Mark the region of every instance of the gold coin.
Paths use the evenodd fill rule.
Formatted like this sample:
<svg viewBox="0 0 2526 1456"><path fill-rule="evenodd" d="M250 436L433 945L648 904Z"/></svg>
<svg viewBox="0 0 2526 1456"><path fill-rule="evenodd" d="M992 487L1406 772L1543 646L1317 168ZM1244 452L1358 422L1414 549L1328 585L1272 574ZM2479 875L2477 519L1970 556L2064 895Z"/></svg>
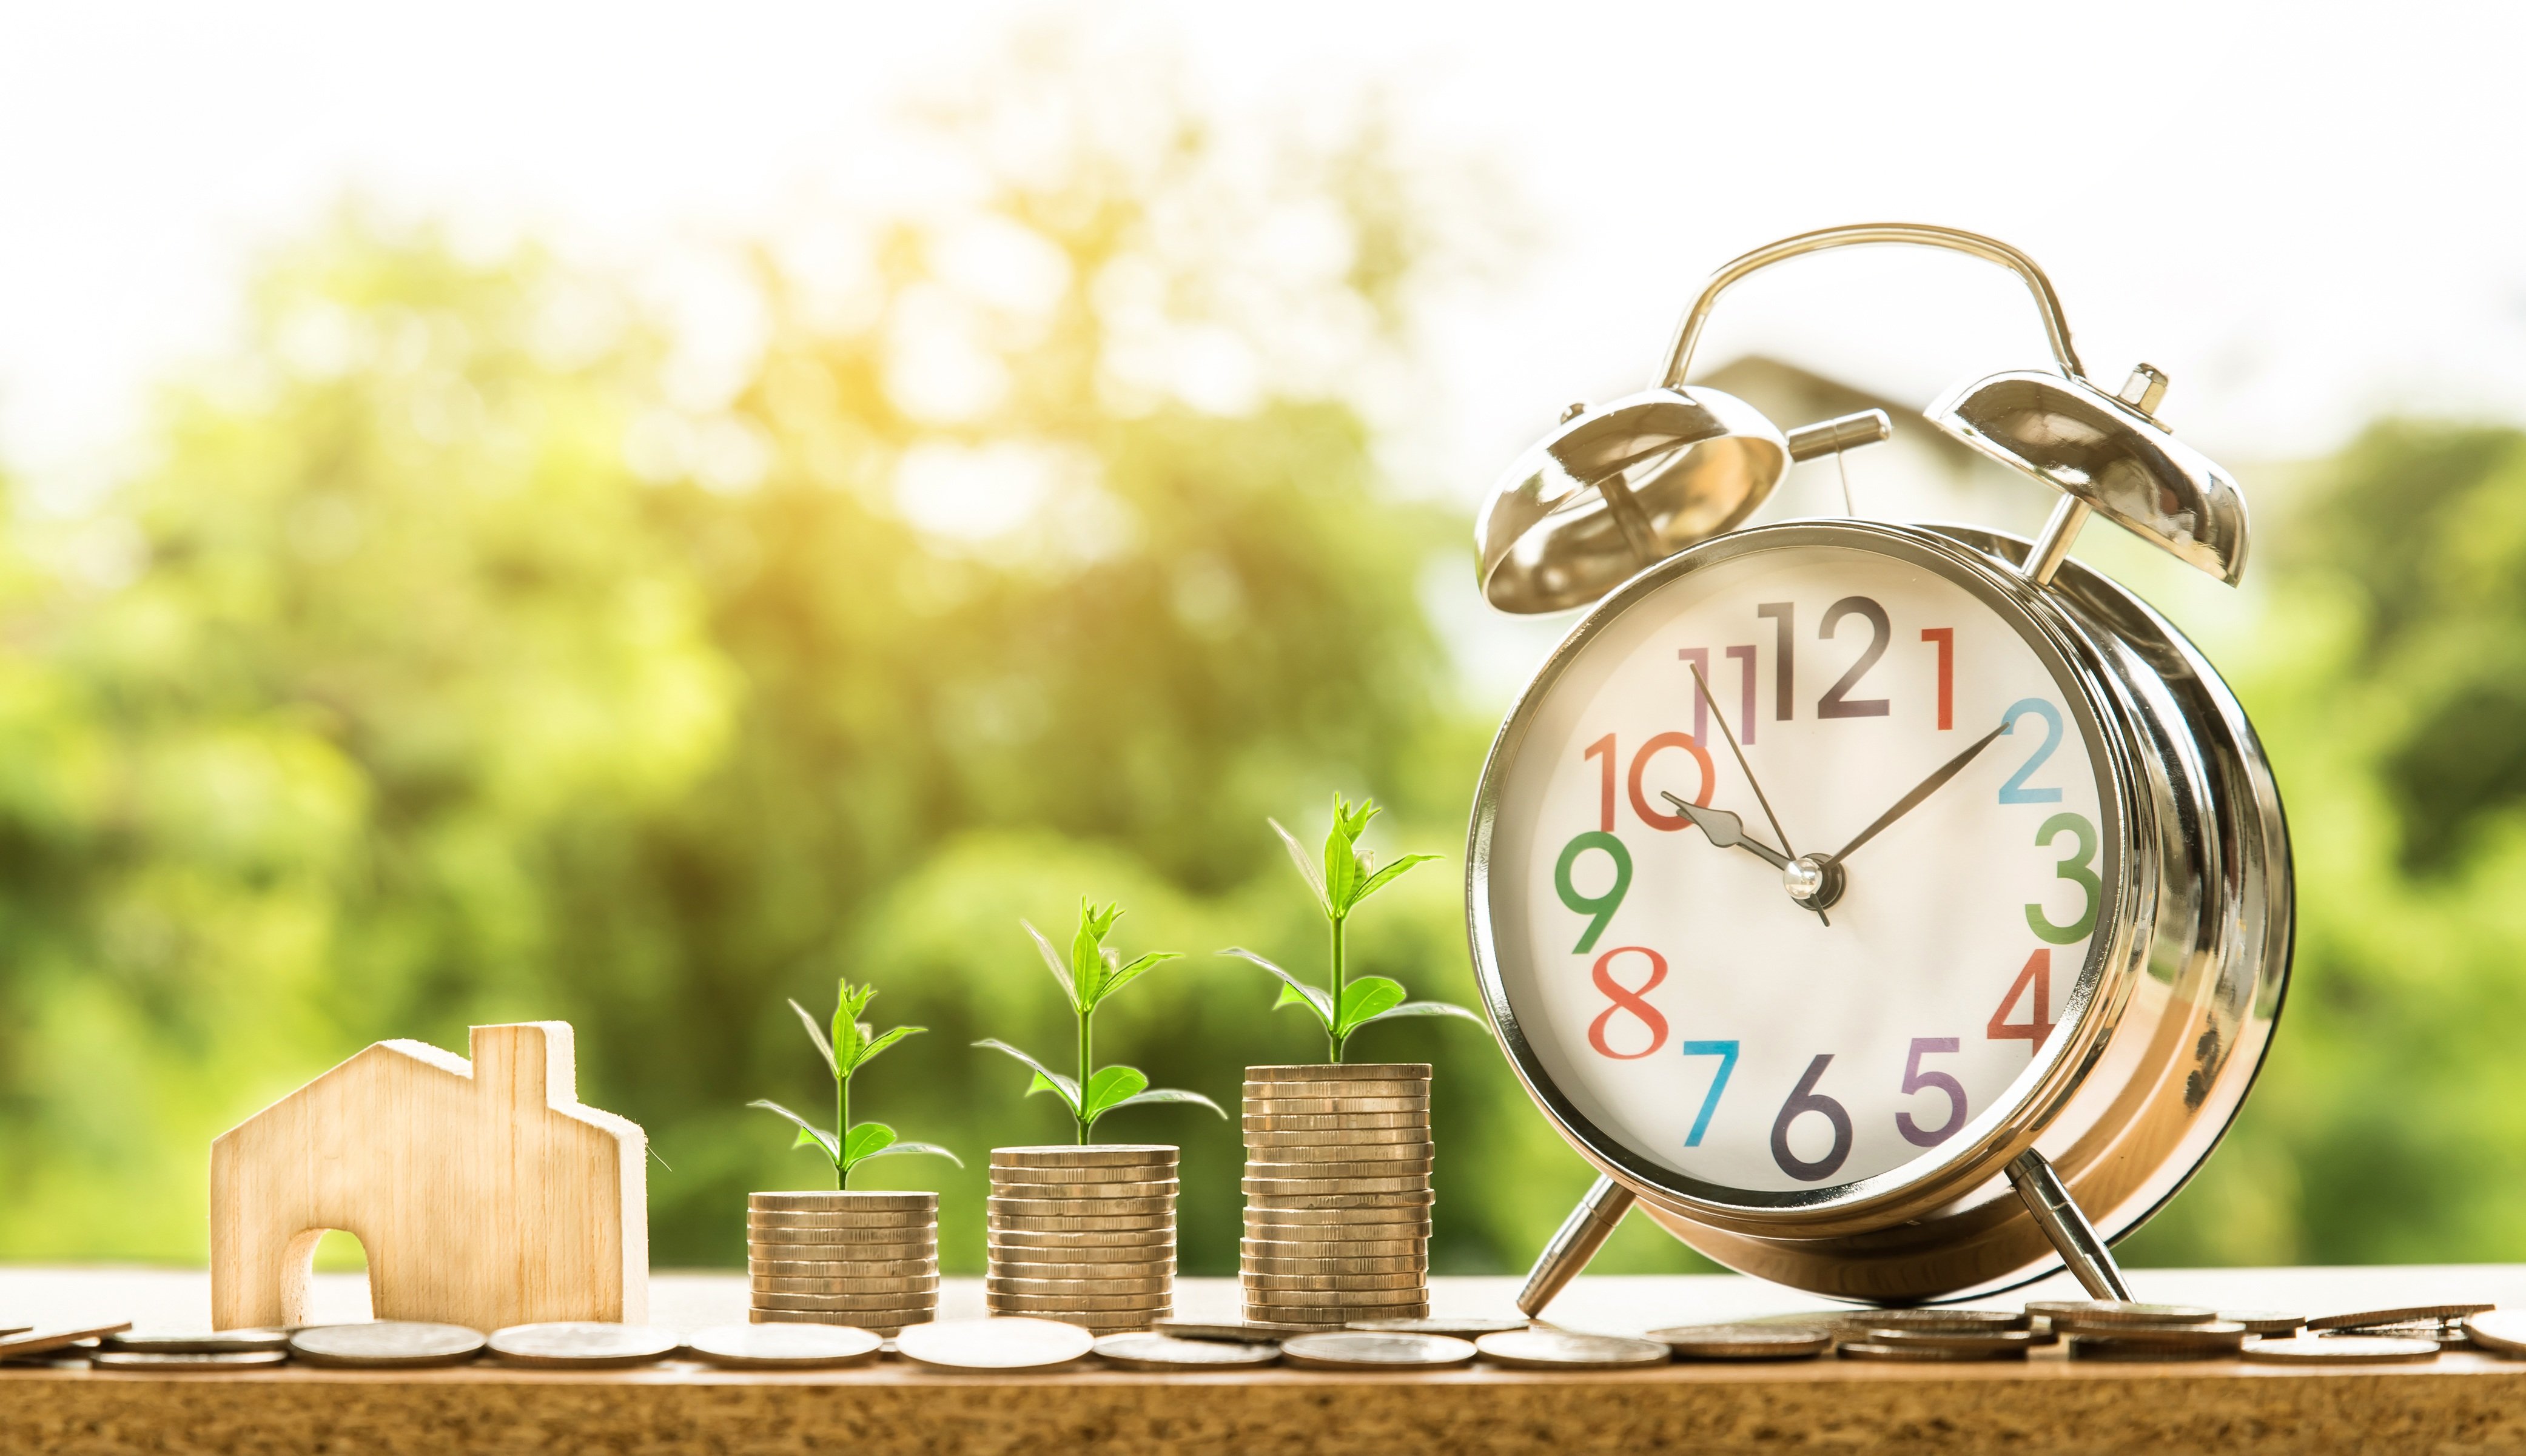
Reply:
<svg viewBox="0 0 2526 1456"><path fill-rule="evenodd" d="M1000 1196L1028 1198L1053 1198L1170 1197L1180 1192L1180 1182L1174 1179L1107 1180L1010 1179L993 1176L989 1191ZM1026 1173L1039 1173L1045 1170L1017 1170Z"/></svg>
<svg viewBox="0 0 2526 1456"><path fill-rule="evenodd" d="M818 1294L753 1291L750 1295L750 1306L757 1309L837 1312L872 1311L894 1311L910 1308L935 1307L935 1291L914 1291Z"/></svg>
<svg viewBox="0 0 2526 1456"><path fill-rule="evenodd" d="M2041 1339L2030 1330L1990 1329L1953 1330L1910 1328L1871 1329L1861 1322L1844 1326L1844 1337L1854 1342L1894 1345L1914 1345L1972 1350L2006 1349L2049 1342L2048 1338Z"/></svg>
<svg viewBox="0 0 2526 1456"><path fill-rule="evenodd" d="M1060 1231L991 1227L986 1236L991 1246L1011 1249L1041 1248L1082 1250L1173 1248L1176 1242L1172 1223L1150 1228Z"/></svg>
<svg viewBox="0 0 2526 1456"><path fill-rule="evenodd" d="M1060 1217L1040 1215L1009 1215L992 1209L986 1216L986 1227L993 1231L1003 1230L1038 1232L1122 1231L1126 1230L1167 1232L1172 1230L1172 1216L1131 1215L1112 1217Z"/></svg>
<svg viewBox="0 0 2526 1456"><path fill-rule="evenodd" d="M2494 1310L2475 1313L2464 1318L2461 1327L2474 1344L2487 1351L2509 1357L2526 1356L2526 1309Z"/></svg>
<svg viewBox="0 0 2526 1456"><path fill-rule="evenodd" d="M1240 1241L1240 1255L1276 1258L1426 1257L1427 1232L1412 1232L1394 1239L1352 1239L1344 1229L1321 1226L1308 1228L1272 1228L1259 1230L1249 1226Z"/></svg>
<svg viewBox="0 0 2526 1456"><path fill-rule="evenodd" d="M937 1369L1006 1373L1059 1368L1091 1352L1094 1338L1086 1330L1052 1321L1032 1319L990 1320L942 1322L906 1330L897 1340L897 1352L908 1361Z"/></svg>
<svg viewBox="0 0 2526 1456"><path fill-rule="evenodd" d="M1427 1094L1411 1096L1323 1097L1276 1097L1254 1103L1244 1115L1251 1118L1277 1121L1291 1117L1345 1117L1367 1115L1409 1115L1427 1118L1430 1105Z"/></svg>
<svg viewBox="0 0 2526 1456"><path fill-rule="evenodd" d="M2243 1345L2248 1331L2242 1323L2216 1322L2179 1327L2140 1327L2087 1324L2054 1320L2054 1330L2071 1338L2074 1349L2082 1341L2103 1340L2122 1345L2236 1350Z"/></svg>
<svg viewBox="0 0 2526 1456"><path fill-rule="evenodd" d="M1769 1360L1807 1358L1821 1354L1834 1345L1834 1333L1822 1319L1812 1325L1740 1323L1678 1327L1649 1330L1646 1337L1665 1343L1679 1358L1698 1360Z"/></svg>
<svg viewBox="0 0 2526 1456"><path fill-rule="evenodd" d="M1365 1193L1298 1194L1248 1190L1249 1207L1265 1213L1295 1211L1401 1211L1428 1210L1436 1200L1429 1190Z"/></svg>
<svg viewBox="0 0 2526 1456"><path fill-rule="evenodd" d="M839 1241L821 1238L779 1239L749 1239L747 1246L749 1258L782 1262L807 1262L885 1265L905 1261L934 1261L936 1250L935 1240L865 1243L847 1240Z"/></svg>
<svg viewBox="0 0 2526 1456"><path fill-rule="evenodd" d="M993 1212L1019 1218L1038 1215L1056 1217L1111 1217L1127 1215L1166 1215L1175 1208L1173 1196L1149 1197L1097 1197L1071 1199L1007 1196L995 1193L987 1199L986 1208Z"/></svg>
<svg viewBox="0 0 2526 1456"><path fill-rule="evenodd" d="M748 1310L748 1322L755 1324L811 1324L834 1328L859 1329L883 1332L913 1324L929 1322L935 1318L935 1307L896 1311L827 1312L815 1311L767 1310L757 1307Z"/></svg>
<svg viewBox="0 0 2526 1456"><path fill-rule="evenodd" d="M2218 1319L2217 1311L2206 1307L2116 1301L2039 1301L2026 1304L2026 1313L2050 1318L2058 1325L2067 1320L2093 1326L2167 1327L2209 1323Z"/></svg>
<svg viewBox="0 0 2526 1456"><path fill-rule="evenodd" d="M909 1293L935 1290L940 1282L935 1273L922 1276L883 1278L790 1278L756 1275L751 1277L750 1288L757 1293L815 1294Z"/></svg>
<svg viewBox="0 0 2526 1456"><path fill-rule="evenodd" d="M1284 1362L1299 1368L1343 1370L1350 1369L1449 1369L1471 1364L1478 1351L1473 1343L1453 1336L1343 1330L1294 1336L1282 1343Z"/></svg>
<svg viewBox="0 0 2526 1456"><path fill-rule="evenodd" d="M1363 1077L1380 1079L1405 1079L1426 1082L1431 1079L1432 1064L1390 1064L1352 1063L1348 1064L1295 1064L1252 1066L1245 1069L1245 1079L1249 1081L1338 1081Z"/></svg>
<svg viewBox="0 0 2526 1456"><path fill-rule="evenodd" d="M1276 1344L1269 1342L1253 1343L1207 1339L1186 1339L1155 1333L1133 1332L1106 1336L1095 1342L1095 1353L1109 1364L1124 1370L1158 1371L1190 1368L1255 1367L1277 1363L1280 1355Z"/></svg>
<svg viewBox="0 0 2526 1456"><path fill-rule="evenodd" d="M1427 1171L1380 1176L1279 1177L1249 1173L1240 1178L1240 1185L1246 1192L1315 1194L1412 1192L1430 1189L1433 1176Z"/></svg>
<svg viewBox="0 0 2526 1456"><path fill-rule="evenodd" d="M935 1228L935 1216L926 1211L835 1212L790 1212L748 1210L747 1223L750 1237L760 1237L768 1230L889 1230L879 1235L900 1239L917 1236L918 1231Z"/></svg>
<svg viewBox="0 0 2526 1456"><path fill-rule="evenodd" d="M1675 1358L1670 1348L1661 1341L1581 1333L1552 1329L1521 1329L1484 1333L1474 1341L1482 1357L1510 1368L1580 1370L1619 1370L1667 1365Z"/></svg>
<svg viewBox="0 0 2526 1456"><path fill-rule="evenodd" d="M1290 1275L1239 1274L1240 1287L1248 1291L1267 1294L1284 1292L1306 1293L1325 1293L1390 1290L1421 1297L1426 1295L1428 1278L1418 1270L1392 1273L1344 1275L1330 1274Z"/></svg>
<svg viewBox="0 0 2526 1456"><path fill-rule="evenodd" d="M2262 1335L2291 1333L2305 1327L2306 1317L2293 1312L2265 1310L2223 1310L2218 1314L2221 1320L2243 1324L2251 1334Z"/></svg>
<svg viewBox="0 0 2526 1456"><path fill-rule="evenodd" d="M1355 1319L1348 1322L1346 1328L1390 1332L1446 1334L1469 1338L1490 1333L1529 1329L1532 1323L1523 1316L1491 1318L1459 1316L1425 1317L1412 1318Z"/></svg>
<svg viewBox="0 0 2526 1456"><path fill-rule="evenodd" d="M2305 1321L2305 1328L2311 1331L2334 1330L2363 1330L2378 1327L2427 1322L2442 1323L2458 1322L2473 1315L2495 1309L2495 1305L2488 1303L2467 1303L2389 1308L2314 1318Z"/></svg>
<svg viewBox="0 0 2526 1456"><path fill-rule="evenodd" d="M1272 1342L1288 1333L1304 1332L1318 1327L1268 1323L1169 1320L1159 1320L1154 1327L1157 1332L1181 1338L1205 1339L1243 1342Z"/></svg>
<svg viewBox="0 0 2526 1456"><path fill-rule="evenodd" d="M384 1321L300 1329L290 1335L289 1350L300 1362L321 1367L364 1369L433 1367L457 1364L475 1359L484 1348L483 1334L460 1326L416 1322ZM0 1353L16 1354L20 1338L0 1341Z"/></svg>
<svg viewBox="0 0 2526 1456"><path fill-rule="evenodd" d="M993 1149L990 1154L990 1167L1079 1167L1131 1164L1161 1164L1172 1167L1180 1161L1180 1150L1173 1145L1096 1144L1078 1145L1060 1144Z"/></svg>
<svg viewBox="0 0 2526 1456"><path fill-rule="evenodd" d="M1381 1209L1262 1207L1249 1205L1242 1218L1244 1236L1280 1240L1330 1241L1384 1241L1395 1238L1427 1238L1433 1228L1426 1207ZM1319 1220L1304 1219L1307 1214L1337 1216Z"/></svg>
<svg viewBox="0 0 2526 1456"><path fill-rule="evenodd" d="M828 1191L784 1191L749 1193L748 1211L781 1212L935 1212L938 1194L925 1191L873 1192Z"/></svg>
<svg viewBox="0 0 2526 1456"><path fill-rule="evenodd" d="M1172 1275L1137 1277L1108 1276L1086 1279L1031 1278L995 1274L986 1277L985 1289L992 1294L1003 1294L1064 1297L1081 1294L1142 1295L1170 1291L1173 1285Z"/></svg>
<svg viewBox="0 0 2526 1456"><path fill-rule="evenodd" d="M286 1349L220 1351L148 1351L99 1348L87 1357L94 1369L138 1371L149 1373L211 1372L272 1367L288 1364L289 1356Z"/></svg>
<svg viewBox="0 0 2526 1456"><path fill-rule="evenodd" d="M1331 1115L1288 1112L1276 1109L1269 1114L1243 1113L1240 1127L1245 1133L1303 1132L1324 1135L1358 1130L1410 1130L1424 1139L1432 1135L1427 1112L1356 1112Z"/></svg>
<svg viewBox="0 0 2526 1456"><path fill-rule="evenodd" d="M1073 1312L1120 1314L1126 1312L1165 1313L1171 1306L1171 1297L1166 1291L1111 1294L1029 1294L986 1291L986 1302L994 1312L1041 1315L1059 1315Z"/></svg>
<svg viewBox="0 0 2526 1456"><path fill-rule="evenodd" d="M843 1279L935 1277L938 1272L934 1258L894 1261L801 1261L749 1258L748 1275L758 1278L804 1279Z"/></svg>
<svg viewBox="0 0 2526 1456"><path fill-rule="evenodd" d="M2028 1330L2034 1317L2022 1312L1961 1308L1907 1308L1847 1311L1829 1317L1836 1325L1878 1330L1905 1330L1927 1331L1959 1331Z"/></svg>
<svg viewBox="0 0 2526 1456"><path fill-rule="evenodd" d="M1398 1302L1360 1302L1363 1296L1337 1294L1313 1296L1246 1291L1241 1304L1245 1319L1263 1321L1329 1320L1339 1323L1358 1319L1426 1317L1430 1312L1426 1299Z"/></svg>
<svg viewBox="0 0 2526 1456"><path fill-rule="evenodd" d="M534 1368L561 1369L618 1369L651 1364L675 1354L683 1345L680 1332L659 1328L601 1322L571 1321L530 1324L502 1329L491 1333L485 1341L490 1352L504 1363Z"/></svg>
<svg viewBox="0 0 2526 1456"><path fill-rule="evenodd" d="M1347 1104L1363 1099L1399 1100L1425 1106L1430 1102L1429 1083L1388 1079L1359 1079L1350 1080L1304 1083L1245 1082L1241 1090L1244 1101L1262 1111L1291 1101L1327 1101ZM1389 1110L1383 1108L1342 1106L1336 1110Z"/></svg>
<svg viewBox="0 0 2526 1456"><path fill-rule="evenodd" d="M1433 1170L1426 1159L1379 1164L1342 1163L1314 1165L1247 1162L1241 1175L1243 1180L1266 1184L1300 1183L1337 1183L1341 1191L1376 1191L1408 1190L1433 1187Z"/></svg>
<svg viewBox="0 0 2526 1456"><path fill-rule="evenodd" d="M286 1352L289 1331L282 1329L241 1329L232 1330L180 1332L126 1330L100 1337L102 1350L156 1354L211 1354ZM16 1328L0 1327L0 1333L22 1332Z"/></svg>
<svg viewBox="0 0 2526 1456"><path fill-rule="evenodd" d="M1308 1258L1278 1256L1245 1256L1241 1262L1241 1271L1248 1274L1281 1276L1415 1273L1426 1274L1426 1258L1407 1254L1389 1256Z"/></svg>
<svg viewBox="0 0 2526 1456"><path fill-rule="evenodd" d="M875 1364L881 1354L882 1338L867 1330L844 1326L777 1323L765 1325L721 1326L695 1330L684 1341L691 1356L719 1367L741 1369L827 1369Z"/></svg>

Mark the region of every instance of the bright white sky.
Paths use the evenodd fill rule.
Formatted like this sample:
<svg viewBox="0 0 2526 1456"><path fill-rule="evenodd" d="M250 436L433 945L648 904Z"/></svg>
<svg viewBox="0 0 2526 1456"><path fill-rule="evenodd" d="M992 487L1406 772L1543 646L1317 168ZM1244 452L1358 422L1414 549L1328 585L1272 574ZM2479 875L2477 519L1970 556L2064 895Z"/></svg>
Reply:
<svg viewBox="0 0 2526 1456"><path fill-rule="evenodd" d="M2515 6L1735 4L1414 6L1287 0L1267 6L1105 7L1099 21L1175 46L1188 80L1232 110L1332 107L1369 85L1392 88L1412 134L1487 160L1523 190L1538 246L1514 275L1436 321L1430 394L1391 411L1402 459L1468 499L1570 399L1638 388L1701 275L1744 247L1814 226L1886 217L1950 222L2017 242L2052 272L2093 373L2112 383L2140 357L2174 376L2165 418L2199 446L2246 462L2320 452L2387 407L2526 419L2526 259L2516 58L2526 54L2526 9ZM0 6L0 456L43 481L100 474L129 437L149 381L222 344L257 249L303 230L348 188L500 232L532 228L591 256L632 260L761 228L803 194L849 196L904 89L957 72L1035 7L978 4L92 4ZM1922 401L1950 379L2042 357L2022 297L1996 274L1882 252L1808 265L1724 306L1709 361L1759 346Z"/></svg>

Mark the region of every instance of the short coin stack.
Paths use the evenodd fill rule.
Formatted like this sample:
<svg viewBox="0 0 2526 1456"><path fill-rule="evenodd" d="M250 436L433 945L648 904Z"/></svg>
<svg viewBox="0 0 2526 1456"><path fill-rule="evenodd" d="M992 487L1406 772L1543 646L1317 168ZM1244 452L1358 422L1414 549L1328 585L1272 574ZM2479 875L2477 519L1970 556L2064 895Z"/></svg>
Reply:
<svg viewBox="0 0 2526 1456"><path fill-rule="evenodd" d="M749 1196L748 1240L752 1323L815 1323L852 1326L890 1335L903 1327L935 1320L939 1286L936 1259L936 1194L933 1192L756 1192Z"/></svg>
<svg viewBox="0 0 2526 1456"><path fill-rule="evenodd" d="M1426 1063L1251 1067L1244 1086L1245 1210L1240 1265L1245 1320L1335 1329L1352 1320L1427 1316L1427 1242L1431 1226L1433 1155L1429 1109L1430 1068Z"/></svg>
<svg viewBox="0 0 2526 1456"><path fill-rule="evenodd" d="M991 1152L986 1300L991 1313L1067 1322L1101 1334L1143 1330L1172 1312L1179 1149L1164 1145L1090 1144L997 1148Z"/></svg>
<svg viewBox="0 0 2526 1456"><path fill-rule="evenodd" d="M2234 1358L2243 1351L2250 1332L2245 1322L2221 1319L2218 1311L2209 1307L2108 1301L2032 1302L2025 1307L2030 1314L2047 1318L2053 1330L2066 1337L2072 1358L2148 1362Z"/></svg>

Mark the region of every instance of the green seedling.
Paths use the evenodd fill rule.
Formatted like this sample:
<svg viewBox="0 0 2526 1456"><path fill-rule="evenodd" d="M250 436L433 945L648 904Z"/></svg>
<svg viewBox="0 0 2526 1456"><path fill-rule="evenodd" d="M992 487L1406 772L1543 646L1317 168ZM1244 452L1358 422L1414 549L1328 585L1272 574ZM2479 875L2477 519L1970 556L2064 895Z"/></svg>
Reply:
<svg viewBox="0 0 2526 1456"><path fill-rule="evenodd" d="M1349 1036L1371 1024L1406 1017L1453 1016L1488 1025L1481 1015L1464 1007L1440 1001L1408 1001L1403 985L1389 977L1349 978L1345 953L1345 930L1349 917L1364 900L1418 864L1440 858L1431 854L1406 854L1382 868L1375 867L1372 853L1360 851L1356 842L1379 810L1369 799L1352 806L1337 792L1333 802L1333 824L1323 849L1321 871L1297 838L1275 820L1266 820L1284 843L1329 924L1330 965L1326 986L1312 986L1264 957L1236 946L1221 952L1255 964L1279 979L1283 986L1274 1007L1304 1005L1326 1029L1331 1063L1341 1063Z"/></svg>
<svg viewBox="0 0 2526 1456"><path fill-rule="evenodd" d="M1178 952L1151 952L1127 963L1103 943L1123 912L1118 905L1097 906L1083 898L1079 925L1066 957L1033 925L1022 922L1074 1012L1076 1027L1076 1076L1056 1072L1015 1046L988 1037L973 1044L1003 1052L1028 1066L1035 1073L1027 1095L1050 1091L1069 1109L1076 1125L1078 1143L1089 1143L1095 1124L1103 1115L1126 1106L1158 1103L1192 1103L1207 1107L1225 1119L1225 1111L1208 1098L1190 1090L1149 1087L1146 1076L1135 1068L1118 1065L1095 1068L1092 1057L1093 1017L1100 1004L1161 964L1179 958Z"/></svg>
<svg viewBox="0 0 2526 1456"><path fill-rule="evenodd" d="M796 1127L793 1147L815 1147L834 1164L837 1189L847 1189L851 1171L873 1158L910 1154L935 1154L963 1166L951 1151L935 1144L899 1140L893 1129L882 1123L850 1124L850 1088L853 1076L877 1056L906 1036L927 1030L918 1027L898 1027L880 1034L859 1019L877 992L872 985L853 986L845 978L837 981L837 1005L832 1020L830 1039L813 1015L793 999L788 1002L828 1066L835 1083L835 1132L826 1131L779 1103L759 1099L747 1105L775 1113Z"/></svg>

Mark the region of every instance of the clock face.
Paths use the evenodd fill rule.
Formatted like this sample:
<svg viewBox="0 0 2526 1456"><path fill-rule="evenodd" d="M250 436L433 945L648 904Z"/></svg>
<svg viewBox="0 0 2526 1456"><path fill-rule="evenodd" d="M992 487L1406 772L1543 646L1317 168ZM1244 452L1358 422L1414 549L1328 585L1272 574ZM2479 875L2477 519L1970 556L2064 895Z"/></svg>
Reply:
<svg viewBox="0 0 2526 1456"><path fill-rule="evenodd" d="M1504 743L1488 785L1495 806L1485 898L1494 977L1540 1077L1596 1134L1590 1141L1704 1197L1762 1205L1941 1161L1941 1150L2025 1094L2114 919L2121 844L2102 808L2110 791L2089 714L2016 617L1909 553L1811 543L1736 551L1673 576L1622 603L1529 694L1523 733ZM1801 870L1793 856L1831 857L1979 742L1953 776L1830 866ZM1824 886L1803 903L1790 889L1799 879Z"/></svg>

